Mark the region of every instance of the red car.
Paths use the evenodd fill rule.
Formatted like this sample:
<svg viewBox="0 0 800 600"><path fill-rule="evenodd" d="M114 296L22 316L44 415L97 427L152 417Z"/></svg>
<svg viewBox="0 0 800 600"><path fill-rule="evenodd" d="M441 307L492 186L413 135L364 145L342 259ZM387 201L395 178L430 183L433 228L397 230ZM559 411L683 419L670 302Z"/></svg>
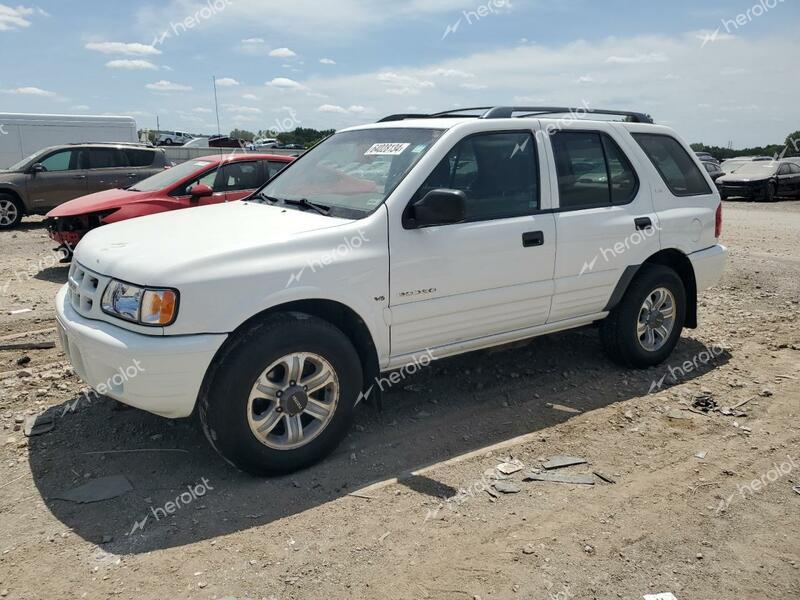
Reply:
<svg viewBox="0 0 800 600"><path fill-rule="evenodd" d="M166 211L243 199L259 188L295 158L289 156L249 153L245 154L210 155L190 160L145 179L126 189L112 189L83 196L60 205L47 213L46 225L50 236L66 254L65 262L71 258L72 250L87 232L102 225Z"/></svg>

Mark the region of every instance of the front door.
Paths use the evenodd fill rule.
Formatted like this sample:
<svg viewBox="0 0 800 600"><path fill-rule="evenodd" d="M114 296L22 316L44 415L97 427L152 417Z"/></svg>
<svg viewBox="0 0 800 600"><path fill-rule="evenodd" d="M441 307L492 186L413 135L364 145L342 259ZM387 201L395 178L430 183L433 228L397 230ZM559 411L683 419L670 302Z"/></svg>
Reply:
<svg viewBox="0 0 800 600"><path fill-rule="evenodd" d="M49 209L72 199L86 194L88 187L88 172L86 168L86 151L77 149L57 150L44 158L38 163L45 170L37 172L32 172L28 175L27 190L32 205L36 211Z"/></svg>
<svg viewBox="0 0 800 600"><path fill-rule="evenodd" d="M399 219L390 219L390 275L391 355L397 356L544 324L548 317L553 289L553 270L556 244L554 215L541 210L543 193L540 173L546 172L536 138L531 130L516 129L508 132L477 133L464 138L451 148L412 198L412 203L433 189L442 188L461 190L466 194L467 215L464 223L405 230Z"/></svg>

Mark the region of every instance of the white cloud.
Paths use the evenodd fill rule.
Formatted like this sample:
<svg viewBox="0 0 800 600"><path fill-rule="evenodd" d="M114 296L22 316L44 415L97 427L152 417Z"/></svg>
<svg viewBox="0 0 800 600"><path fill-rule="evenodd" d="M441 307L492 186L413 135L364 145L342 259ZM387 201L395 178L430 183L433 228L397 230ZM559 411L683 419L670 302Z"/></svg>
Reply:
<svg viewBox="0 0 800 600"><path fill-rule="evenodd" d="M359 105L351 105L346 108L338 105L324 104L317 108L317 111L325 113L346 114L359 114L363 113L367 110L366 107Z"/></svg>
<svg viewBox="0 0 800 600"><path fill-rule="evenodd" d="M335 65L336 63L337 62L332 59L328 58L321 58L320 60L319 58L319 63L327 65Z"/></svg>
<svg viewBox="0 0 800 600"><path fill-rule="evenodd" d="M237 105L225 105L225 109L229 112L239 114L262 114L262 110L258 108L254 107L245 106Z"/></svg>
<svg viewBox="0 0 800 600"><path fill-rule="evenodd" d="M239 85L239 81L233 78L228 77L224 77L216 80L216 85L220 87L231 87Z"/></svg>
<svg viewBox="0 0 800 600"><path fill-rule="evenodd" d="M302 90L306 87L294 80L288 78L282 77L277 77L266 83L267 86L285 90Z"/></svg>
<svg viewBox="0 0 800 600"><path fill-rule="evenodd" d="M472 73L469 73L465 71L449 68L451 69L439 68L431 71L427 74L433 77L458 78L472 78L476 76Z"/></svg>
<svg viewBox="0 0 800 600"><path fill-rule="evenodd" d="M96 51L106 54L121 54L130 56L145 55L160 55L162 52L153 46L139 43L109 42L90 42L85 45L86 50Z"/></svg>
<svg viewBox="0 0 800 600"><path fill-rule="evenodd" d="M390 94L397 95L410 95L419 94L424 88L431 88L435 86L433 82L426 80L407 74L400 74L393 72L384 72L377 75L377 79L382 83L390 86L385 91Z"/></svg>
<svg viewBox="0 0 800 600"><path fill-rule="evenodd" d="M70 110L83 111L87 111L91 108L87 105L83 104L77 104L79 105L74 105L70 107Z"/></svg>
<svg viewBox="0 0 800 600"><path fill-rule="evenodd" d="M242 45L243 44L262 44L266 41L262 38L255 37L253 38L246 38L241 40Z"/></svg>
<svg viewBox="0 0 800 600"><path fill-rule="evenodd" d="M256 95L249 93L247 93L242 95L242 99L254 101L260 100L259 99Z"/></svg>
<svg viewBox="0 0 800 600"><path fill-rule="evenodd" d="M458 87L469 90L481 90L489 88L486 84L470 83L461 83Z"/></svg>
<svg viewBox="0 0 800 600"><path fill-rule="evenodd" d="M31 23L30 17L35 14L46 17L51 16L44 10L37 7L28 7L20 5L16 7L0 4L0 31L6 31L29 27Z"/></svg>
<svg viewBox="0 0 800 600"><path fill-rule="evenodd" d="M269 52L269 56L273 57L288 58L298 56L295 52L290 49L286 47L282 47L274 49Z"/></svg>
<svg viewBox="0 0 800 600"><path fill-rule="evenodd" d="M214 112L209 108L203 107L196 107L192 109L192 112L199 113L210 113Z"/></svg>
<svg viewBox="0 0 800 600"><path fill-rule="evenodd" d="M631 55L629 56L609 56L605 62L612 64L649 64L666 62L669 60L667 56L662 53L653 52L653 53Z"/></svg>
<svg viewBox="0 0 800 600"><path fill-rule="evenodd" d="M59 95L54 92L31 86L24 87L20 87L6 90L3 90L3 93L18 95L23 95L43 97L56 97Z"/></svg>
<svg viewBox="0 0 800 600"><path fill-rule="evenodd" d="M134 70L159 69L156 65L146 60L140 59L117 59L107 62L105 66L109 68L119 69Z"/></svg>
<svg viewBox="0 0 800 600"><path fill-rule="evenodd" d="M149 90L159 92L180 92L191 91L192 87L164 80L161 80L156 82L147 84L145 87Z"/></svg>

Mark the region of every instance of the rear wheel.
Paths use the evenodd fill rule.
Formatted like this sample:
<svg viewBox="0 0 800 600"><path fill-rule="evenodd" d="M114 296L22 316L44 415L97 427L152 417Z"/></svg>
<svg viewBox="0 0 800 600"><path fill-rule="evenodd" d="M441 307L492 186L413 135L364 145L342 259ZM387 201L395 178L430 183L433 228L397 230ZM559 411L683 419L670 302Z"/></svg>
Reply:
<svg viewBox="0 0 800 600"><path fill-rule="evenodd" d="M346 434L349 428L357 395L361 387L362 372L357 352L348 338L338 329L326 321L301 313L287 313L266 318L240 337L223 357L207 393L200 400L199 415L206 436L217 451L236 467L256 475L290 472L312 464L329 454Z"/></svg>
<svg viewBox="0 0 800 600"><path fill-rule="evenodd" d="M682 281L674 270L660 265L645 265L631 283L621 302L601 324L601 340L610 358L619 364L641 368L653 366L662 362L670 355L678 341L685 320L686 308L686 292Z"/></svg>
<svg viewBox="0 0 800 600"><path fill-rule="evenodd" d="M24 212L24 208L21 202L13 196L6 194L0 194L0 229L11 229L17 227L21 221Z"/></svg>

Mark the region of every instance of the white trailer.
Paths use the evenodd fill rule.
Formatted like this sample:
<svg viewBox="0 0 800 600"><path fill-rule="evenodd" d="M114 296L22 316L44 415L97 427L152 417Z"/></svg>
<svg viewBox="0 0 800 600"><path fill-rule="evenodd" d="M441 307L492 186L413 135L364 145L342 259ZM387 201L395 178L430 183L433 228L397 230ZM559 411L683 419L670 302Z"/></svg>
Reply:
<svg viewBox="0 0 800 600"><path fill-rule="evenodd" d="M6 168L43 148L68 143L93 142L138 142L136 121L132 117L118 116L64 115L7 113L0 113L0 169Z"/></svg>

